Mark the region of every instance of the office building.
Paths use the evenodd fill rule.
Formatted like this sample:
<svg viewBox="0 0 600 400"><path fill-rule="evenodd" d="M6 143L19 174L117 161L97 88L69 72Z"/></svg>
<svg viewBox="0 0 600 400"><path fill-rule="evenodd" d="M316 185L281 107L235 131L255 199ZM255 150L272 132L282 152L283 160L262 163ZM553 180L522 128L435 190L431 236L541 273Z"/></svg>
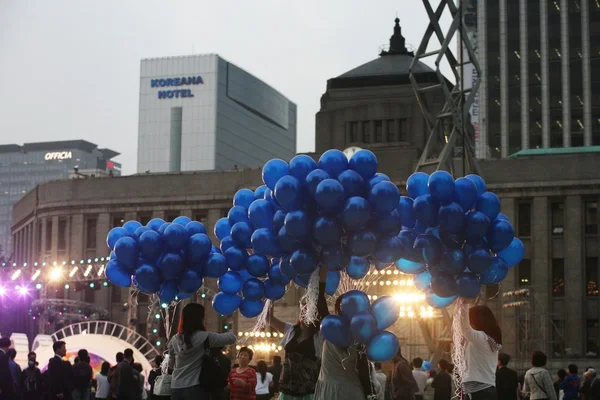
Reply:
<svg viewBox="0 0 600 400"><path fill-rule="evenodd" d="M109 149L99 149L95 144L82 140L63 141L32 143L27 143L22 146L14 144L0 145L0 245L5 259L9 259L16 250L11 248L11 237L10 228L12 220L12 205L38 184L45 182L73 177L87 177L116 176L120 175L121 165L113 160L119 153Z"/></svg>
<svg viewBox="0 0 600 400"><path fill-rule="evenodd" d="M296 153L296 105L274 89L259 79L217 55L213 54L163 58L143 59L141 64L138 146L138 173L174 172L257 168L273 157L289 158Z"/></svg>

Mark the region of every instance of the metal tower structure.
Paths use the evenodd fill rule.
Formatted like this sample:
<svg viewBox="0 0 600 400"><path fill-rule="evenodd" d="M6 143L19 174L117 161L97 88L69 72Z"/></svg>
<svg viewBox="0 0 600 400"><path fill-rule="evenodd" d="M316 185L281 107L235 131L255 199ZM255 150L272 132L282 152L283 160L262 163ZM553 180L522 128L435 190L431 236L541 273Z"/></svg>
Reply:
<svg viewBox="0 0 600 400"><path fill-rule="evenodd" d="M415 170L429 172L440 169L454 171L454 156L460 156L463 160L463 172L467 170L482 175L476 159L473 144L474 130L469 118L469 110L474 100L480 84L481 70L472 44L464 24L464 9L461 3L457 6L454 0L441 0L434 11L431 0L422 0L430 21L409 70L409 78L426 122L429 136L425 147ZM436 85L422 86L413 72L417 64L424 59L435 56L435 73L439 81ZM442 90L445 102L440 112L434 112L429 106L425 93ZM472 64L477 74L477 79L467 89L463 77L464 65ZM456 83L452 84L443 75L440 69L443 61L448 63ZM453 21L445 34L440 25L441 19L447 9ZM459 57L455 56L450 47L455 36L459 44ZM434 35L439 43L439 49L427 51Z"/></svg>

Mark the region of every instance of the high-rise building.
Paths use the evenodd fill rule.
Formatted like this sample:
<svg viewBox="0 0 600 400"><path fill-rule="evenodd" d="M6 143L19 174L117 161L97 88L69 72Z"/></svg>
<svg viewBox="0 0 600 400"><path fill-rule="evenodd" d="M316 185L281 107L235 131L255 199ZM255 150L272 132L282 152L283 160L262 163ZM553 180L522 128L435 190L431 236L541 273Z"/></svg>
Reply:
<svg viewBox="0 0 600 400"><path fill-rule="evenodd" d="M476 133L476 151L479 158L506 157L522 149L600 145L600 0L493 0L483 1L467 0L465 4L463 21L468 29L482 70L482 79L478 100L471 111ZM467 82L470 72L466 70Z"/></svg>
<svg viewBox="0 0 600 400"><path fill-rule="evenodd" d="M296 105L264 82L217 55L212 54L164 58L146 59L141 62L138 147L138 172L169 172L255 168L276 157L289 158L296 153Z"/></svg>
<svg viewBox="0 0 600 400"><path fill-rule="evenodd" d="M121 164L110 160L120 154L110 149L99 149L95 144L82 140L65 141L27 143L22 146L14 144L0 145L0 255L8 259L16 250L11 248L11 239L12 207L23 195L40 183L73 177L88 178L106 176L121 175Z"/></svg>

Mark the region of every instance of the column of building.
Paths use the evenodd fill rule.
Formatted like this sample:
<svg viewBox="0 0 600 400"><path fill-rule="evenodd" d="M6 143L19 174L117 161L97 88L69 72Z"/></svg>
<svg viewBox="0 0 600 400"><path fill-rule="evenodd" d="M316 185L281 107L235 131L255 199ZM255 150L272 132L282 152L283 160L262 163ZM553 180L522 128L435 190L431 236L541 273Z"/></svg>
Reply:
<svg viewBox="0 0 600 400"><path fill-rule="evenodd" d="M584 141L584 146L592 146L592 117L591 68L590 45L590 19L589 0L581 0L581 4L580 8L581 12L581 33L582 41L581 45L582 51L582 74L583 96L583 107Z"/></svg>
<svg viewBox="0 0 600 400"><path fill-rule="evenodd" d="M526 149L530 148L529 144L530 124L529 117L530 113L529 98L529 54L528 49L529 45L528 36L528 10L527 6L528 0L520 0L520 13L519 18L520 22L519 26L520 40L520 87L521 109L521 148Z"/></svg>
<svg viewBox="0 0 600 400"><path fill-rule="evenodd" d="M569 30L569 12L568 8L569 4L569 0L560 0L561 51L561 66L562 102L562 119L563 141L563 147L571 147L571 101L570 78L570 53Z"/></svg>
<svg viewBox="0 0 600 400"><path fill-rule="evenodd" d="M500 62L500 113L501 157L504 158L509 155L509 103L508 97L509 93L508 70L508 40L507 17L507 0L500 0L499 5L499 38L500 42L499 46Z"/></svg>
<svg viewBox="0 0 600 400"><path fill-rule="evenodd" d="M476 158L489 158L488 139L488 86L489 82L488 75L487 32L487 2L478 2L477 19L477 50L476 54L481 70L479 96L479 136L476 148Z"/></svg>
<svg viewBox="0 0 600 400"><path fill-rule="evenodd" d="M541 95L542 123L542 148L550 148L550 87L549 64L548 22L548 1L540 1L540 42L541 64Z"/></svg>
<svg viewBox="0 0 600 400"><path fill-rule="evenodd" d="M533 199L532 210L533 210L532 221L532 239L531 243L532 247L531 252L532 256L531 265L532 284L531 288L530 307L536 312L540 312L539 307L541 304L545 309L551 302L551 296L549 290L551 283L549 249L551 245L550 235L551 227L548 216L549 206L549 202L547 196L538 196ZM551 333L549 325L546 318L546 322L536 326L531 327L529 335L533 338L538 338L539 344L538 348L548 354L548 348L547 343Z"/></svg>
<svg viewBox="0 0 600 400"><path fill-rule="evenodd" d="M582 210L582 198L577 195L566 196L564 208L565 223L564 232L564 280L565 284L564 303L565 328L564 332L566 341L565 346L578 355L584 354L584 344L585 337L583 328L585 325L583 301L585 294L585 284L583 252L583 233L581 226L584 220Z"/></svg>

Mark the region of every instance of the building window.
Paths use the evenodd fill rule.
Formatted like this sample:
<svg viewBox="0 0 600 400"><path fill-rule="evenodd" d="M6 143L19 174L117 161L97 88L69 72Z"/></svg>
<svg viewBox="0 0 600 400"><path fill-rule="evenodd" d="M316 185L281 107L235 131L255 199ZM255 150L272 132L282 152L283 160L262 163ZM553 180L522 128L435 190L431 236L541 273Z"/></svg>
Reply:
<svg viewBox="0 0 600 400"><path fill-rule="evenodd" d="M138 294L137 301L139 305L139 303L143 303L145 304L149 303L149 296L146 294L142 292L139 292Z"/></svg>
<svg viewBox="0 0 600 400"><path fill-rule="evenodd" d="M138 221L144 226L152 219L152 215L150 214L143 214L138 216Z"/></svg>
<svg viewBox="0 0 600 400"><path fill-rule="evenodd" d="M166 222L173 222L176 218L180 216L181 215L177 212L171 212L167 214L166 218Z"/></svg>
<svg viewBox="0 0 600 400"><path fill-rule="evenodd" d="M111 289L111 302L114 303L119 303L122 301L122 297L121 296L122 290L120 287L112 286Z"/></svg>
<svg viewBox="0 0 600 400"><path fill-rule="evenodd" d="M207 214L206 210L202 210L198 211L195 211L193 214L193 220L196 221L200 222L206 225L207 221Z"/></svg>
<svg viewBox="0 0 600 400"><path fill-rule="evenodd" d="M558 236L562 236L564 232L564 203L552 203L551 208L551 216L552 230L552 234Z"/></svg>
<svg viewBox="0 0 600 400"><path fill-rule="evenodd" d="M399 120L398 120L399 140L401 142L407 142L409 141L408 136L408 120L406 119L401 119Z"/></svg>
<svg viewBox="0 0 600 400"><path fill-rule="evenodd" d="M87 219L86 220L86 244L85 248L88 250L96 249L96 243L97 219L95 218L89 218Z"/></svg>
<svg viewBox="0 0 600 400"><path fill-rule="evenodd" d="M59 220L58 231L58 250L66 250L66 246L67 240L66 236L67 220L65 219L61 219Z"/></svg>
<svg viewBox="0 0 600 400"><path fill-rule="evenodd" d="M523 259L518 265L518 286L522 287L531 286L531 259Z"/></svg>
<svg viewBox="0 0 600 400"><path fill-rule="evenodd" d="M397 133L396 126L396 120L390 120L387 120L387 131L386 140L388 143L397 142L397 136L396 131Z"/></svg>
<svg viewBox="0 0 600 400"><path fill-rule="evenodd" d="M552 354L554 358L562 358L564 355L565 346L564 333L564 320L552 320Z"/></svg>
<svg viewBox="0 0 600 400"><path fill-rule="evenodd" d="M111 219L111 228L117 227L121 227L124 223L125 222L124 217L124 215L113 215Z"/></svg>
<svg viewBox="0 0 600 400"><path fill-rule="evenodd" d="M371 142L370 131L370 123L369 121L365 121L361 123L362 125L362 132L361 130L362 136L362 142L365 143L369 143Z"/></svg>
<svg viewBox="0 0 600 400"><path fill-rule="evenodd" d="M375 121L374 125L375 129L375 138L374 142L377 143L382 143L383 141L383 121Z"/></svg>
<svg viewBox="0 0 600 400"><path fill-rule="evenodd" d="M600 344L600 325L598 319L588 319L586 322L586 337L587 341L586 346L586 356L591 357L598 357L600 350L599 346Z"/></svg>
<svg viewBox="0 0 600 400"><path fill-rule="evenodd" d="M586 202L585 207L585 234L598 234L598 202Z"/></svg>
<svg viewBox="0 0 600 400"><path fill-rule="evenodd" d="M84 292L84 301L90 303L94 303L95 299L95 290L94 288L86 287L85 291Z"/></svg>
<svg viewBox="0 0 600 400"><path fill-rule="evenodd" d="M359 122L351 122L349 123L350 127L350 141L351 143L355 143L359 142L360 139Z"/></svg>
<svg viewBox="0 0 600 400"><path fill-rule="evenodd" d="M598 257L587 257L586 260L586 273L585 277L586 281L586 290L587 296L597 297L599 293L598 280Z"/></svg>
<svg viewBox="0 0 600 400"><path fill-rule="evenodd" d="M527 237L531 236L531 203L519 203L518 206L518 223L517 228L518 236L523 237Z"/></svg>
<svg viewBox="0 0 600 400"><path fill-rule="evenodd" d="M48 220L46 224L46 228L45 237L46 235L45 251L51 251L52 247L52 221Z"/></svg>
<svg viewBox="0 0 600 400"><path fill-rule="evenodd" d="M565 293L564 263L564 259L560 258L555 258L557 259L552 259L552 297L563 297Z"/></svg>

